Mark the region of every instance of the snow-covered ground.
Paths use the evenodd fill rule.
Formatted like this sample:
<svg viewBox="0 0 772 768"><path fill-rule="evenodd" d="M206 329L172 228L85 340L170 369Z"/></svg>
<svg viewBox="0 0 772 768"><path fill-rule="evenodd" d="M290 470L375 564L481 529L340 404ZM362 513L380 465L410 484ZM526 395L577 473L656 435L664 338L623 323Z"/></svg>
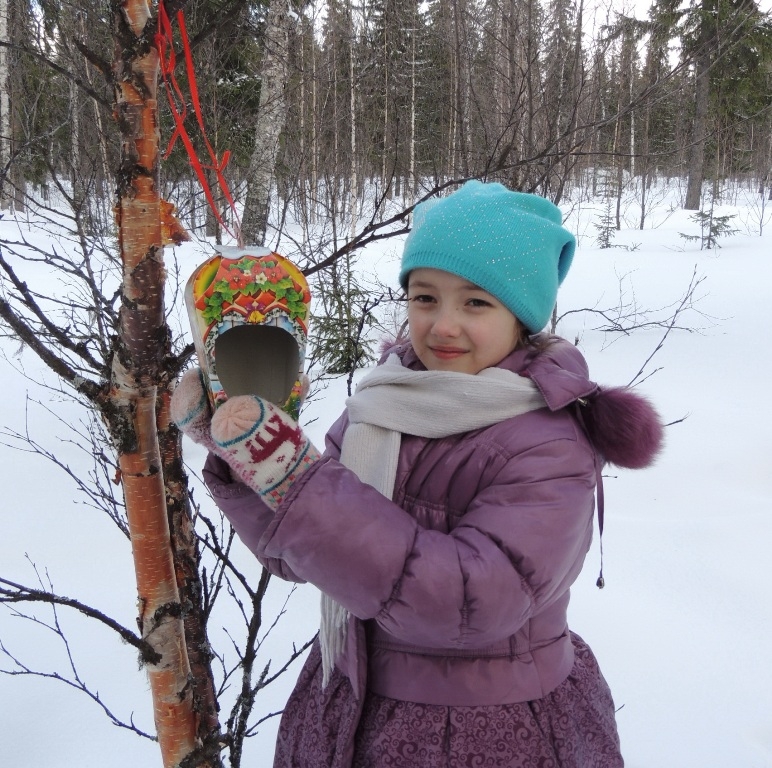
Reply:
<svg viewBox="0 0 772 768"><path fill-rule="evenodd" d="M669 423L666 450L654 468L642 472L610 471L605 479L604 591L595 587L600 561L597 539L573 595L570 625L591 643L614 693L624 753L629 768L767 768L772 766L772 667L767 646L772 636L770 548L772 544L772 409L766 396L772 377L772 341L769 317L772 277L772 220L759 236L759 197L739 195L721 209L742 232L720 241L721 249L706 251L678 236L699 231L671 194L659 197L644 230L635 229L638 212L632 200L625 205L626 227L614 235L614 248L600 250L594 242L601 206L581 203L563 205L581 245L559 299L559 311L635 304L643 311L678 304L694 275L704 279L696 290L694 306L679 319L693 330L674 330L645 370L653 374L640 385ZM134 627L136 595L129 546L113 524L83 503L69 478L43 458L0 444L1 519L0 576L30 585L36 577L30 562L49 575L57 592L82 599ZM3 746L2 764L19 768L160 765L156 744L109 724L98 704L56 681L0 675L0 736ZM80 473L91 468L65 424L84 418L77 406L40 385L56 381L15 344L3 340L1 427L28 433ZM85 679L117 716L152 731L148 685L131 649L119 643L109 631L62 610L58 615L71 640L71 653ZM597 382L627 384L661 341L664 331L656 326L627 335L593 330L602 322L596 313L573 313L560 322L559 332L580 344ZM66 651L51 631L0 610L0 639L19 659L49 671L68 669ZM290 599L288 609L262 650L266 658L280 658L281 645L311 636L318 616L316 590L303 586ZM308 405L303 418L314 441L321 445L326 426L340 413L345 397L345 382L335 380ZM385 240L359 255L359 268L394 285L401 243ZM244 766L270 766L275 717L248 744ZM282 682L259 696L259 715L280 709L297 672L291 670ZM185 277L207 254L191 249L178 254ZM239 621L234 611L212 623L215 644L224 642L223 628ZM56 275L37 270L35 289L55 292ZM185 443L191 470L200 468L203 457L198 447ZM284 602L286 587L276 583L271 598L274 611ZM7 217L0 222L1 236L14 236L19 225ZM244 569L256 582L259 566L244 558Z"/></svg>

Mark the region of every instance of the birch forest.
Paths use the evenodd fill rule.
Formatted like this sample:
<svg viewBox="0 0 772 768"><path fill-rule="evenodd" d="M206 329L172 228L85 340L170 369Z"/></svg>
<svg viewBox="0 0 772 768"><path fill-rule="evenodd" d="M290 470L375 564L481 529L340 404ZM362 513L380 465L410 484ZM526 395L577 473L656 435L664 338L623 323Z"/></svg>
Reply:
<svg viewBox="0 0 772 768"><path fill-rule="evenodd" d="M243 213L246 240L258 243L282 221L266 222L268 194L276 196L279 210L310 226L319 217L335 218L346 232L361 214L372 215L380 197L404 197L408 204L449 181L472 177L497 179L518 190L538 192L558 203L572 189L615 196L636 180L642 197L658 177L685 179L684 206L698 210L706 181L717 187L731 178L757 186L768 185L772 156L771 85L772 25L754 0L656 1L639 19L611 6L585 5L584 0L390 0L268 3L179 1L167 4L170 15L184 7L207 137L218 156L231 152L225 174ZM64 186L76 206L83 205L94 228L111 227L110 202L121 147L112 119L111 14L108 4L0 1L0 157L3 208L23 209L30 199L43 200L52 188ZM216 225L180 141L161 168L162 196L175 202L185 227L214 236ZM169 139L174 126L161 96L162 137ZM177 76L185 93L190 94L180 54ZM201 134L193 136L200 157L206 156Z"/></svg>

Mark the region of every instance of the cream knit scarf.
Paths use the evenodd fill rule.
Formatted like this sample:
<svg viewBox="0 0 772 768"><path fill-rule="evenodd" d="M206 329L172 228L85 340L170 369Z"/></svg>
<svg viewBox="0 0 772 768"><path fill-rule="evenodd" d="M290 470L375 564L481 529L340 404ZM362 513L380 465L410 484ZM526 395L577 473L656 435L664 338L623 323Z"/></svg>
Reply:
<svg viewBox="0 0 772 768"><path fill-rule="evenodd" d="M533 382L503 369L488 368L475 375L441 371L414 371L404 368L396 355L391 355L387 361L362 379L355 393L346 403L350 423L343 440L340 461L361 479L388 498L392 499L402 434L439 438L483 428L507 419L545 406L544 399ZM332 670L345 645L348 612L330 597L322 593L320 637L323 669L323 686L327 684Z"/></svg>

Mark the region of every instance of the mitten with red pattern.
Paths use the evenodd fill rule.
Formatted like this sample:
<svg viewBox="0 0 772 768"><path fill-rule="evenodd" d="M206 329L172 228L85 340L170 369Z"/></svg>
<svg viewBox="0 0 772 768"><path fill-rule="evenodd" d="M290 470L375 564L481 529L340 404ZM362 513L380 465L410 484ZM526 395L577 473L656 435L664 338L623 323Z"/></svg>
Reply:
<svg viewBox="0 0 772 768"><path fill-rule="evenodd" d="M214 446L213 451L230 465L234 475L256 492L271 508L276 509L294 481L319 458L320 454L293 419L278 406L254 395L244 395L231 398L218 408L211 421L211 436Z"/></svg>

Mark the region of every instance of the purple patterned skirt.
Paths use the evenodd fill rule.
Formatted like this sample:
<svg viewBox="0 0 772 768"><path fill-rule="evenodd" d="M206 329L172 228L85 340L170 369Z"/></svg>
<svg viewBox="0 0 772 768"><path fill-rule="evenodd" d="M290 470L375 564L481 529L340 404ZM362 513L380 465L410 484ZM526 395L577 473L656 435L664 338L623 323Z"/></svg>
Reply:
<svg viewBox="0 0 772 768"><path fill-rule="evenodd" d="M336 669L325 691L321 689L321 661L317 643L313 648L282 716L273 768L623 768L611 694L590 648L574 633L575 664L568 678L546 697L530 702L492 706L450 707L399 701L368 693L361 712L347 679Z"/></svg>

